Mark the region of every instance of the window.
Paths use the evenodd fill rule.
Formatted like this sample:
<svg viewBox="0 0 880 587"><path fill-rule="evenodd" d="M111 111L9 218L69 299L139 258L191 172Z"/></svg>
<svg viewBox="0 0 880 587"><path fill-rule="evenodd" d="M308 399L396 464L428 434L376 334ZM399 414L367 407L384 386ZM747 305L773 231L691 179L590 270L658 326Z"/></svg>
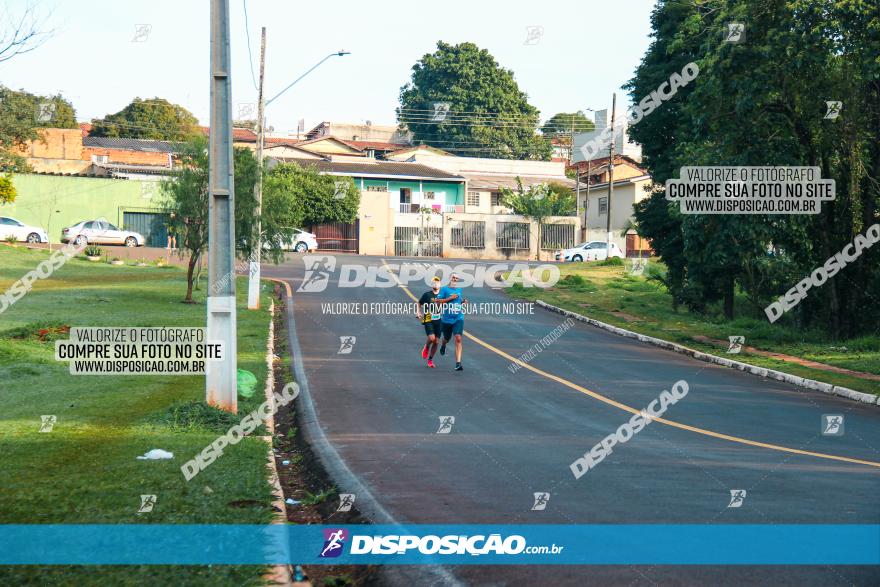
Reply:
<svg viewBox="0 0 880 587"><path fill-rule="evenodd" d="M92 162L94 163L103 164L108 163L109 158L108 155L101 155L93 154L92 157Z"/></svg>
<svg viewBox="0 0 880 587"><path fill-rule="evenodd" d="M500 192L492 192L491 195L491 205L494 206L501 206L503 205Z"/></svg>
<svg viewBox="0 0 880 587"><path fill-rule="evenodd" d="M584 246L584 250L588 250L605 249L608 243L602 242L595 241L597 242L591 242Z"/></svg>
<svg viewBox="0 0 880 587"><path fill-rule="evenodd" d="M451 246L456 247L481 249L485 248L485 222L481 221L461 221L460 226L451 228Z"/></svg>
<svg viewBox="0 0 880 587"><path fill-rule="evenodd" d="M400 203L411 203L411 188L400 188Z"/></svg>
<svg viewBox="0 0 880 587"><path fill-rule="evenodd" d="M565 249L574 246L575 226L572 224L542 224L541 233L541 248L546 250Z"/></svg>
<svg viewBox="0 0 880 587"><path fill-rule="evenodd" d="M469 191L467 195L467 206L480 206L480 192L473 191Z"/></svg>
<svg viewBox="0 0 880 587"><path fill-rule="evenodd" d="M503 222L496 222L496 247L500 249L528 249L530 240L529 223Z"/></svg>
<svg viewBox="0 0 880 587"><path fill-rule="evenodd" d="M608 205L608 201L607 197L599 198L598 207L598 212L599 216L607 214Z"/></svg>
<svg viewBox="0 0 880 587"><path fill-rule="evenodd" d="M429 200L435 200L435 192L433 191L426 191L428 192L424 192L424 199Z"/></svg>

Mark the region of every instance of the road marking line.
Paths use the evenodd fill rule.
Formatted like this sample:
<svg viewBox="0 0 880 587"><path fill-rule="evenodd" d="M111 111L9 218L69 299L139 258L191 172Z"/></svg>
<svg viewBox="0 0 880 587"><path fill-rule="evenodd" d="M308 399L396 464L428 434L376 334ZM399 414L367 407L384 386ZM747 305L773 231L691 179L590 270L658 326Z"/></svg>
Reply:
<svg viewBox="0 0 880 587"><path fill-rule="evenodd" d="M814 452L746 439L684 424L663 418L654 418L651 420L673 427L703 435L742 444L783 452L880 468L880 462L870 461L835 455ZM641 411L553 374L544 371L526 363L512 356L469 333L465 332L466 337L487 349L537 374L612 406L632 414L639 414ZM400 286L412 300L418 302L418 300L406 286L402 284L383 258L382 262Z"/></svg>

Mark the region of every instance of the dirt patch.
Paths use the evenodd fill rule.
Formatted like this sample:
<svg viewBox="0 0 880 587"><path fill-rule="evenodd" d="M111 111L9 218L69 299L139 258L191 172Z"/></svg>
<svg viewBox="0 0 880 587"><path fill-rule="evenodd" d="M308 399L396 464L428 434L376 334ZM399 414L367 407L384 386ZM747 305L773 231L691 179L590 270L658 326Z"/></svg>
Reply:
<svg viewBox="0 0 880 587"><path fill-rule="evenodd" d="M333 483L306 442L298 426L298 421L293 402L281 408L275 416L275 433L273 440L275 463L285 500L292 499L301 503L286 505L288 522L296 524L364 524L368 522L353 506L349 512L339 512L339 496ZM303 565L303 571L314 586L332 585L373 586L380 585L378 567L363 565ZM276 299L275 328L275 352L280 358L273 363L276 391L280 392L286 382L291 379L290 360L285 319L285 300L280 296Z"/></svg>

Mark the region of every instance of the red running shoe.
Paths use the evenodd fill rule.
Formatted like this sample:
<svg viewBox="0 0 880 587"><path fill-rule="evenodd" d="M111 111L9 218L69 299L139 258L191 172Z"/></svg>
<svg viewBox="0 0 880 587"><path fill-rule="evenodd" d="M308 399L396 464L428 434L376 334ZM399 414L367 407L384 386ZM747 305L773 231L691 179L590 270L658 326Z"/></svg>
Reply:
<svg viewBox="0 0 880 587"><path fill-rule="evenodd" d="M422 353L422 357L423 359L427 359L428 357L429 350L427 345L426 344L423 348Z"/></svg>
<svg viewBox="0 0 880 587"><path fill-rule="evenodd" d="M427 367L431 368L435 368L435 365L432 359L429 359L427 363Z"/></svg>

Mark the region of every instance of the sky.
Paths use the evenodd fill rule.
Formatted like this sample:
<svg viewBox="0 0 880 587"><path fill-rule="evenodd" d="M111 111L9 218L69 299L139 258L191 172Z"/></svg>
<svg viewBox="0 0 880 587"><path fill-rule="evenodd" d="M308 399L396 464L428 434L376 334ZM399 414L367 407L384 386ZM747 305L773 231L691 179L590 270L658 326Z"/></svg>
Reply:
<svg viewBox="0 0 880 587"><path fill-rule="evenodd" d="M446 0L435 4L340 0L313 2L286 0L230 0L233 108L255 103L257 95L250 64L258 75L260 27L267 27L266 95L273 96L329 53L344 49L352 55L331 58L269 106L265 115L277 134L295 130L301 118L309 129L323 120L355 123L394 124L400 88L409 80L412 66L441 40L449 43L472 42L489 51L503 67L512 70L520 87L545 120L557 112L610 108L612 92L618 92L618 102L628 100L620 88L630 78L649 44L649 17L654 3L648 0L523 2L519 0ZM73 102L80 122L122 110L134 97L162 97L189 109L204 125L209 113L209 0L35 0L53 34L39 49L0 64L0 85L40 94L60 93ZM19 12L33 0L5 0L8 13ZM245 25L245 2L249 26Z"/></svg>

